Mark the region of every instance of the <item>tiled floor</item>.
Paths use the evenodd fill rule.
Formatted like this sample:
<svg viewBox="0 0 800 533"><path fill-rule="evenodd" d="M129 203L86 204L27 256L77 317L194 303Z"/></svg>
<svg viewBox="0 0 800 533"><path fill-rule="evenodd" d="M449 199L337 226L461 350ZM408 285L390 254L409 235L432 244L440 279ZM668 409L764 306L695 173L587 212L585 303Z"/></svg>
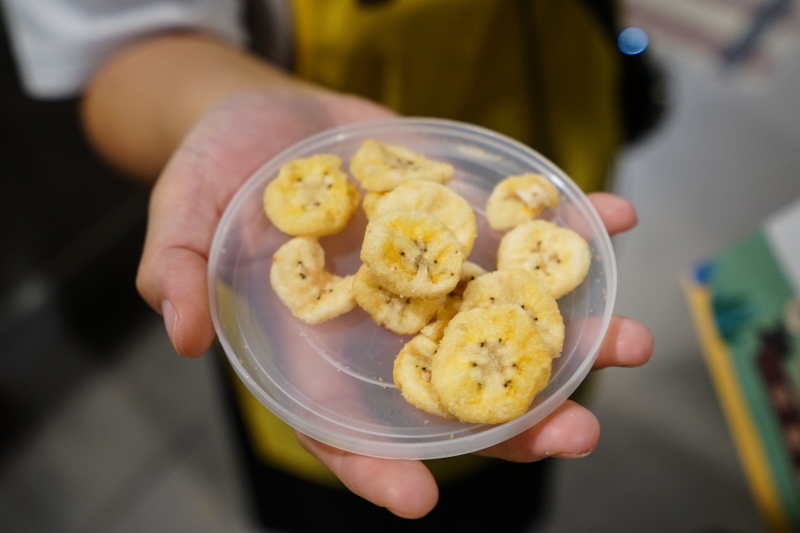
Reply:
<svg viewBox="0 0 800 533"><path fill-rule="evenodd" d="M777 58L774 70L757 78L721 75L707 55L699 61L684 49L665 43L660 57L671 79L672 111L658 133L621 159L615 188L638 205L640 228L616 241L619 264L618 312L643 320L654 332L657 347L652 361L643 369L600 372L592 405L603 426L600 448L587 459L558 462L551 518L541 532L627 532L746 533L763 531L700 353L677 281L683 270L753 229L766 214L800 195L800 104L800 51L795 34L794 49ZM157 317L137 312L133 327L98 345L86 342L93 325L68 320L63 301L20 266L16 279L29 280L28 290L4 288L0 365L0 403L7 432L0 441L0 532L167 531L254 531L241 487L227 423L223 416L213 363L208 357L189 362L174 355ZM116 195L112 206L136 201L137 191Z"/></svg>

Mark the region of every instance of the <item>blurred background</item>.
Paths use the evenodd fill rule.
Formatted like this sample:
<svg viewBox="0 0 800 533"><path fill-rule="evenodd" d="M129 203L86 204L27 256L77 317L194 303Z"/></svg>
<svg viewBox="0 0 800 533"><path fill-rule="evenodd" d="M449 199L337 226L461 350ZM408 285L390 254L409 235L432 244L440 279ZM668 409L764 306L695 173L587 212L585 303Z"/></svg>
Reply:
<svg viewBox="0 0 800 533"><path fill-rule="evenodd" d="M75 102L34 103L19 90L5 34L0 34L0 161L4 184L0 207L0 532L130 531L255 531L243 491L228 420L224 417L218 378L210 356L189 362L173 354L160 319L139 300L132 282L143 237L148 191L130 183L93 158L78 131ZM652 361L642 369L615 369L599 372L591 403L604 431L597 451L586 459L557 462L550 514L538 532L766 532L746 481L700 350L679 281L698 261L711 257L756 228L764 217L800 195L800 11L792 1L756 0L630 0L622 4L626 24L646 29L650 39L649 54L664 75L665 112L656 129L622 153L612 189L634 202L641 216L638 230L615 239L619 268L618 313L642 320L654 333L656 345Z"/></svg>

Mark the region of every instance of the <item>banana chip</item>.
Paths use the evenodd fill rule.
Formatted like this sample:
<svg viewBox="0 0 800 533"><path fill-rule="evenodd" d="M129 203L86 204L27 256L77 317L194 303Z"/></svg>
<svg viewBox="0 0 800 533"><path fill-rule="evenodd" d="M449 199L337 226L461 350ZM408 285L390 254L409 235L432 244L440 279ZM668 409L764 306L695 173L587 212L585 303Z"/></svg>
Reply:
<svg viewBox="0 0 800 533"><path fill-rule="evenodd" d="M401 297L383 288L365 265L362 264L353 281L353 295L358 305L366 311L377 324L381 325L394 332L403 335L418 333L422 327L426 325L435 313L441 302L442 297L430 299L406 297Z"/></svg>
<svg viewBox="0 0 800 533"><path fill-rule="evenodd" d="M461 421L473 423L502 423L518 417L526 412L536 394L546 386L550 378L551 366L550 354L533 321L518 305L500 304L461 312L448 325L433 361L431 380L434 390L445 409Z"/></svg>
<svg viewBox="0 0 800 533"><path fill-rule="evenodd" d="M564 340L565 330L563 320L557 302L547 289L537 279L535 275L526 270L503 270L484 275L468 285L463 295L462 311L500 304L517 304L533 319L540 334L547 345L552 358L560 356Z"/></svg>
<svg viewBox="0 0 800 533"><path fill-rule="evenodd" d="M362 207L368 220L374 218L375 207L379 201L386 193L367 192L364 196L362 202Z"/></svg>
<svg viewBox="0 0 800 533"><path fill-rule="evenodd" d="M303 159L296 159L287 163L281 168L277 177L264 190L264 208L269 219L283 232L295 236L307 236L318 237L337 233L343 229L353 217L359 205L360 197L357 187L349 181L346 175L341 169L341 159L335 155L319 154Z"/></svg>
<svg viewBox="0 0 800 533"><path fill-rule="evenodd" d="M591 261L591 252L587 243L582 237L570 229L558 226L551 222L537 219L522 223L503 236L498 249L497 258L498 270L526 269L534 273L556 299L570 292L582 282L588 272Z"/></svg>
<svg viewBox="0 0 800 533"><path fill-rule="evenodd" d="M426 412L446 418L454 418L440 402L431 384L431 374L432 362L438 348L437 344L424 335L418 335L405 344L395 360L393 374L393 380L402 395L409 403Z"/></svg>
<svg viewBox="0 0 800 533"><path fill-rule="evenodd" d="M559 191L546 177L535 173L528 173L518 176L511 176L501 181L496 185L487 201L485 214L487 221L492 228L499 231L511 228L525 221L535 218L547 207L555 207L559 200Z"/></svg>
<svg viewBox="0 0 800 533"><path fill-rule="evenodd" d="M477 235L477 226L474 212L468 202L451 189L435 182L420 180L415 180L401 184L375 201L368 218L373 218L394 211L416 211L432 214L445 224L455 235L462 246L462 252L466 258L471 251Z"/></svg>
<svg viewBox="0 0 800 533"><path fill-rule="evenodd" d="M277 295L297 318L308 324L316 324L335 317L353 309L356 305L352 290L353 276L342 277L336 276L324 270L325 263L324 250L314 237L296 237L283 245L273 255L270 273L270 282Z"/></svg>
<svg viewBox="0 0 800 533"><path fill-rule="evenodd" d="M394 211L371 220L367 226L361 252L361 259L383 287L400 296L426 298L432 298L445 295L454 289L460 279L463 257L461 246L452 231L432 215L411 211Z"/></svg>
<svg viewBox="0 0 800 533"><path fill-rule="evenodd" d="M403 147L389 144L383 144L371 139L363 140L361 147L351 160L350 167L351 172L365 190L373 192L383 192L391 190L405 181L423 179L445 184L451 180L455 170L451 165L431 160L413 151Z"/></svg>
<svg viewBox="0 0 800 533"><path fill-rule="evenodd" d="M446 295L437 310L432 320L422 328L421 333L425 335L435 342L439 342L444 334L444 330L452 318L458 313L462 306L462 301L464 293L470 282L486 273L484 269L478 265L469 261L465 261L462 266L462 270L460 279L455 289Z"/></svg>

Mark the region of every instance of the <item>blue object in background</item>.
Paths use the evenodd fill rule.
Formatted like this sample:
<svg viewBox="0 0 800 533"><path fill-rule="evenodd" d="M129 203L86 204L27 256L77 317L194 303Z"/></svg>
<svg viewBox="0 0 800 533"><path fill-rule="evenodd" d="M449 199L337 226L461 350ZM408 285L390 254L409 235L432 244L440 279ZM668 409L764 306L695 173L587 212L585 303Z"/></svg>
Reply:
<svg viewBox="0 0 800 533"><path fill-rule="evenodd" d="M649 44L649 38L647 34L643 29L636 27L630 27L621 31L617 40L619 50L626 55L636 55L641 53L646 49Z"/></svg>
<svg viewBox="0 0 800 533"><path fill-rule="evenodd" d="M710 283L711 277L713 273L714 266L712 259L695 265L694 272L695 280L699 283L705 285Z"/></svg>

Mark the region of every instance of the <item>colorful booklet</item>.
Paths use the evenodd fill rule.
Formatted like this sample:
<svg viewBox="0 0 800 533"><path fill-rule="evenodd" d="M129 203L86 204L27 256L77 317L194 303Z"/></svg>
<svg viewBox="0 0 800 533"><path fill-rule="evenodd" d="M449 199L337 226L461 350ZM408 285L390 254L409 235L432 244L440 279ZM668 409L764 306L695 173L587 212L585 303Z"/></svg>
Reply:
<svg viewBox="0 0 800 533"><path fill-rule="evenodd" d="M772 531L800 532L800 198L766 220L758 230L714 258L698 265L684 281L684 287L710 372L756 502Z"/></svg>

